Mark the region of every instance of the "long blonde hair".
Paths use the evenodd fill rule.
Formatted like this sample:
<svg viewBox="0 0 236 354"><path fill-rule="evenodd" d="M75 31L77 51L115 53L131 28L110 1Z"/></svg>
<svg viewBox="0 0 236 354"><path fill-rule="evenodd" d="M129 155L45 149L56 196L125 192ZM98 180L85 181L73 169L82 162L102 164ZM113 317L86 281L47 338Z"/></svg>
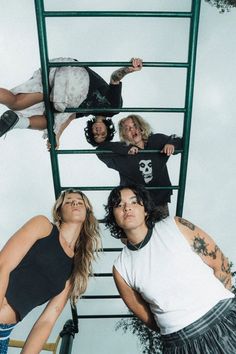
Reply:
<svg viewBox="0 0 236 354"><path fill-rule="evenodd" d="M139 128L141 132L142 138L145 141L147 141L150 134L152 134L152 130L150 125L139 115L131 114L126 117L121 119L118 123L119 132L120 140L125 142L129 144L130 143L126 138L124 133L123 124L128 118L132 119L133 123Z"/></svg>
<svg viewBox="0 0 236 354"><path fill-rule="evenodd" d="M85 291L87 287L89 275L92 274L92 261L96 258L98 250L101 246L101 241L99 233L99 225L97 220L94 215L93 208L89 200L85 194L79 190L73 189L68 189L63 191L55 203L52 211L54 223L60 228L62 221L61 209L64 199L67 194L74 193L78 193L82 198L84 202L86 209L86 217L75 245L74 264L72 274L70 279L71 281L72 287L70 295L72 305L75 305L78 299Z"/></svg>

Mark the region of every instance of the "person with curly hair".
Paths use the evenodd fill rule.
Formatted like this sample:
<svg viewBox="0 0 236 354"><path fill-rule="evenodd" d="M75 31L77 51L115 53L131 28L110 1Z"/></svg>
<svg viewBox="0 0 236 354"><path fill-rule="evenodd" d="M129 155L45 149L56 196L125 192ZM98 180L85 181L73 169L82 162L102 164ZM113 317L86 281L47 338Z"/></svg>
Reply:
<svg viewBox="0 0 236 354"><path fill-rule="evenodd" d="M103 116L95 116L88 120L86 126L84 130L85 132L85 136L88 143L95 147L99 146L101 144L106 142L110 142L113 138L115 133L115 129L114 124L111 119Z"/></svg>
<svg viewBox="0 0 236 354"><path fill-rule="evenodd" d="M31 310L38 306L48 302L44 310L32 328L25 343L21 353L28 354L39 353L47 339L56 321L69 298L73 307L78 299L86 290L89 276L92 271L92 262L95 258L96 253L100 247L100 240L98 223L94 215L92 206L85 194L78 190L69 189L62 192L53 207L53 224L47 217L40 215L33 217L20 228L9 240L0 252L0 354L6 354L9 340L10 333L18 322L22 320Z"/></svg>
<svg viewBox="0 0 236 354"><path fill-rule="evenodd" d="M236 346L236 304L235 297L232 291L230 263L211 237L201 229L189 221L177 216L163 218L157 211L148 193L143 186L131 185L115 187L110 193L106 207L105 225L110 231L112 236L122 239L126 237L127 243L115 261L113 268L113 274L115 282L122 299L131 311L146 325L153 330L160 331L163 349L163 354L234 354Z"/></svg>
<svg viewBox="0 0 236 354"><path fill-rule="evenodd" d="M131 58L131 66L118 69L114 71L111 75L109 84L99 75L89 67L66 66L51 68L49 73L50 95L50 99L56 111L54 115L54 131L56 135L56 142L58 148L61 135L65 129L75 118L79 118L93 113L93 109L101 108L110 109L117 109L117 112L106 112L99 114L105 117L110 117L118 113L123 104L121 95L122 87L121 81L127 74L142 70L142 60L139 58ZM12 129L19 128L24 129L45 130L47 127L47 118L44 113L45 109L43 99L43 90L41 74L41 69L38 69L28 81L10 90L0 88L0 103L5 105L10 109L3 114L0 119L0 137ZM77 108L92 109L88 114L64 112L66 108ZM78 60L71 58L57 58L50 61L53 62L75 62Z"/></svg>

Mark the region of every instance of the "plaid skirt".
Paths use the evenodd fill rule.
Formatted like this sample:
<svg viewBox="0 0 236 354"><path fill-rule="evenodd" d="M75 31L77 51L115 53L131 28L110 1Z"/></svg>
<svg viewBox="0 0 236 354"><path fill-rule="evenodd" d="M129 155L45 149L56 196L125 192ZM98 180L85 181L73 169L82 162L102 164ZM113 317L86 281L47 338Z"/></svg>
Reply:
<svg viewBox="0 0 236 354"><path fill-rule="evenodd" d="M161 337L163 344L163 354L236 354L236 298L230 298L232 299L222 300L203 316L201 318L190 325L174 333L168 335L164 335Z"/></svg>

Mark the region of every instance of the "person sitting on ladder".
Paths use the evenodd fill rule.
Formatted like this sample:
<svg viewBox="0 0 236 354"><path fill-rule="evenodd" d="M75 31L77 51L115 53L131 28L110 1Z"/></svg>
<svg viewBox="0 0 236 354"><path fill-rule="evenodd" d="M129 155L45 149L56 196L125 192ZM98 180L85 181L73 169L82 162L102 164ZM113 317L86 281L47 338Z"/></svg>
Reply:
<svg viewBox="0 0 236 354"><path fill-rule="evenodd" d="M121 81L127 74L142 70L142 60L138 58L131 58L131 67L124 67L116 70L111 75L109 84L99 75L91 69L87 67L81 67L65 66L57 68L51 68L49 74L49 82L51 90L50 95L50 101L52 102L57 113L55 113L54 131L56 135L56 143L59 148L59 139L64 130L70 123L73 119L82 117L94 113L91 112L87 114L81 113L70 113L64 112L66 108L76 108L87 109L94 108L117 109L121 108L123 103L121 95L122 85ZM43 90L41 74L41 69L38 69L28 81L10 90L0 88L0 103L5 105L10 109L3 114L0 119L0 137L13 128L27 128L37 130L45 130L47 127L47 119L44 113L45 109L43 98ZM76 62L76 59L68 58L57 58L50 61L53 62ZM107 112L101 115L110 117L120 112Z"/></svg>

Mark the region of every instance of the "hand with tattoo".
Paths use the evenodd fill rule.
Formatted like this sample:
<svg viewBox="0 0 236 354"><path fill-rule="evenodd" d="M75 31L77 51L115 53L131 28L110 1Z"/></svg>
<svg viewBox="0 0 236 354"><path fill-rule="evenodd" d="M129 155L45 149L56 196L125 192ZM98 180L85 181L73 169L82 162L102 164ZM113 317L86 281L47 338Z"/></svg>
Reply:
<svg viewBox="0 0 236 354"><path fill-rule="evenodd" d="M140 71L142 68L142 63L143 63L142 59L138 58L132 58L131 60L132 66L128 67L124 67L117 70L113 72L110 79L110 83L113 84L119 84L119 83L123 78L125 76L130 73L137 71Z"/></svg>

